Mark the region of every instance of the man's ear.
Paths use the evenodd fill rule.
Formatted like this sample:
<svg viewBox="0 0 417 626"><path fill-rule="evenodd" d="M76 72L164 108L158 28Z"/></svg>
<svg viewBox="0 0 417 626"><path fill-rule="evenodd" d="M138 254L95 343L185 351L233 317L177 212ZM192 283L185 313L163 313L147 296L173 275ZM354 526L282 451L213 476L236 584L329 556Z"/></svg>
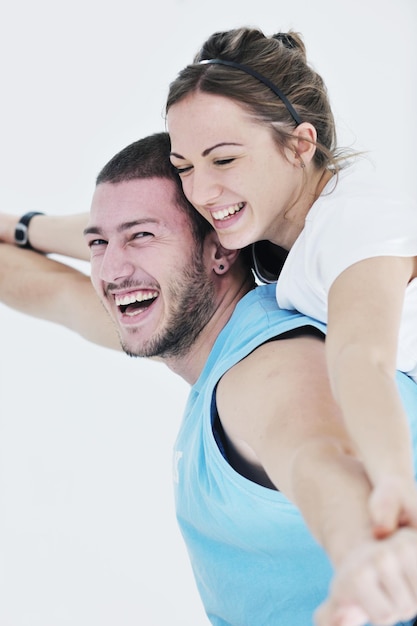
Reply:
<svg viewBox="0 0 417 626"><path fill-rule="evenodd" d="M317 132L314 126L307 122L302 122L293 132L293 137L290 143L290 158L294 165L303 168L312 160L316 151Z"/></svg>
<svg viewBox="0 0 417 626"><path fill-rule="evenodd" d="M234 264L239 255L240 250L230 250L223 247L219 241L217 234L213 230L206 238L206 243L208 246L212 268L216 274L221 275L227 272Z"/></svg>

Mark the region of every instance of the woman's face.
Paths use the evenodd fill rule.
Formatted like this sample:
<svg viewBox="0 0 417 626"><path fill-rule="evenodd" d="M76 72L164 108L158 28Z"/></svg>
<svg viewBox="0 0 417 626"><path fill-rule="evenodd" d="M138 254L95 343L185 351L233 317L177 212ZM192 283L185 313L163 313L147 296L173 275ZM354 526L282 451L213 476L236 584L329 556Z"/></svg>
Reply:
<svg viewBox="0 0 417 626"><path fill-rule="evenodd" d="M216 230L223 246L230 249L237 249L259 240L268 239L277 243L281 243L281 229L285 227L284 213L296 201L300 191L300 172L279 150L272 137L271 128L254 120L244 108L234 101L225 97L203 93L194 93L169 108L167 119L171 142L171 161L178 170L186 197Z"/></svg>

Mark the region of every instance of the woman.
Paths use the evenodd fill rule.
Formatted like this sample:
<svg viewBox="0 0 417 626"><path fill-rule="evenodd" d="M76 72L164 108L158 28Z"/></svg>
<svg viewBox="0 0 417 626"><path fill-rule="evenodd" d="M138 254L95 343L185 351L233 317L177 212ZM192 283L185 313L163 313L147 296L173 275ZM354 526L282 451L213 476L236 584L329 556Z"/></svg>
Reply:
<svg viewBox="0 0 417 626"><path fill-rule="evenodd" d="M293 32L267 37L258 29L243 28L215 34L206 41L193 64L185 68L171 85L166 107L171 143L171 159L181 179L186 197L215 228L224 247L233 249L268 240L288 258L277 262L276 276L283 263L276 291L277 301L282 308L295 309L328 323L327 358L333 393L373 485L370 508L376 536L385 537L401 524L417 526L417 493L414 481L409 429L395 383L395 367L417 380L417 210L409 201L390 197L372 181L373 174L356 155L337 149L334 119L323 79L308 65L302 37ZM269 254L265 268L265 244L254 247L255 266L261 278L272 275Z"/></svg>

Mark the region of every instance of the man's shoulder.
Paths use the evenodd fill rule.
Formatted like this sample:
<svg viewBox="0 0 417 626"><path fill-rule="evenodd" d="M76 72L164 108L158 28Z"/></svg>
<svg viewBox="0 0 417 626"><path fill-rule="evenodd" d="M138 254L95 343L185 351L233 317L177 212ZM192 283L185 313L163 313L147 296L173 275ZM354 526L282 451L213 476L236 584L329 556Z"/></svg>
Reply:
<svg viewBox="0 0 417 626"><path fill-rule="evenodd" d="M242 312L244 310L254 309L258 307L273 311L281 311L278 306L276 299L276 283L272 283L270 284L264 284L258 285L244 296L237 305L234 312L234 316L238 317Z"/></svg>
<svg viewBox="0 0 417 626"><path fill-rule="evenodd" d="M262 345L293 331L309 326L314 327L325 333L325 325L294 310L281 309L276 301L274 284L257 286L240 300L231 317L215 341L198 381L194 386L194 391L200 391L204 389L204 397L210 396L223 375L235 365L240 362Z"/></svg>
<svg viewBox="0 0 417 626"><path fill-rule="evenodd" d="M306 326L313 326L324 332L326 327L318 321L308 317L294 310L282 309L277 305L275 291L275 283L266 285L259 285L243 297L236 307L233 314L218 338L217 347L217 356L223 355L227 360L232 354L241 358L263 343L271 339L294 329Z"/></svg>
<svg viewBox="0 0 417 626"><path fill-rule="evenodd" d="M232 325L242 325L247 327L248 319L253 318L253 322L262 327L266 327L270 324L287 320L295 320L305 316L294 310L280 308L277 302L276 295L276 283L271 284L263 284L257 286L239 301L231 318Z"/></svg>

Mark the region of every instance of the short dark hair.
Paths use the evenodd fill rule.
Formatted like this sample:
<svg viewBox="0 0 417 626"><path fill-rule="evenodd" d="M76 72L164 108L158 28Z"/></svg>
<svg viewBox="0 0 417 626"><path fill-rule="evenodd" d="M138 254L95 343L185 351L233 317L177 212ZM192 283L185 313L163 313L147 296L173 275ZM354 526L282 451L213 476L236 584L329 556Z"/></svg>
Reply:
<svg viewBox="0 0 417 626"><path fill-rule="evenodd" d="M136 179L146 179L157 178L170 180L175 184L177 205L187 214L194 236L201 243L212 229L211 225L200 215L188 201L184 195L180 179L175 169L170 162L170 141L168 133L160 132L148 136L132 143L113 156L107 164L100 171L96 179L96 185L107 183L114 184Z"/></svg>

